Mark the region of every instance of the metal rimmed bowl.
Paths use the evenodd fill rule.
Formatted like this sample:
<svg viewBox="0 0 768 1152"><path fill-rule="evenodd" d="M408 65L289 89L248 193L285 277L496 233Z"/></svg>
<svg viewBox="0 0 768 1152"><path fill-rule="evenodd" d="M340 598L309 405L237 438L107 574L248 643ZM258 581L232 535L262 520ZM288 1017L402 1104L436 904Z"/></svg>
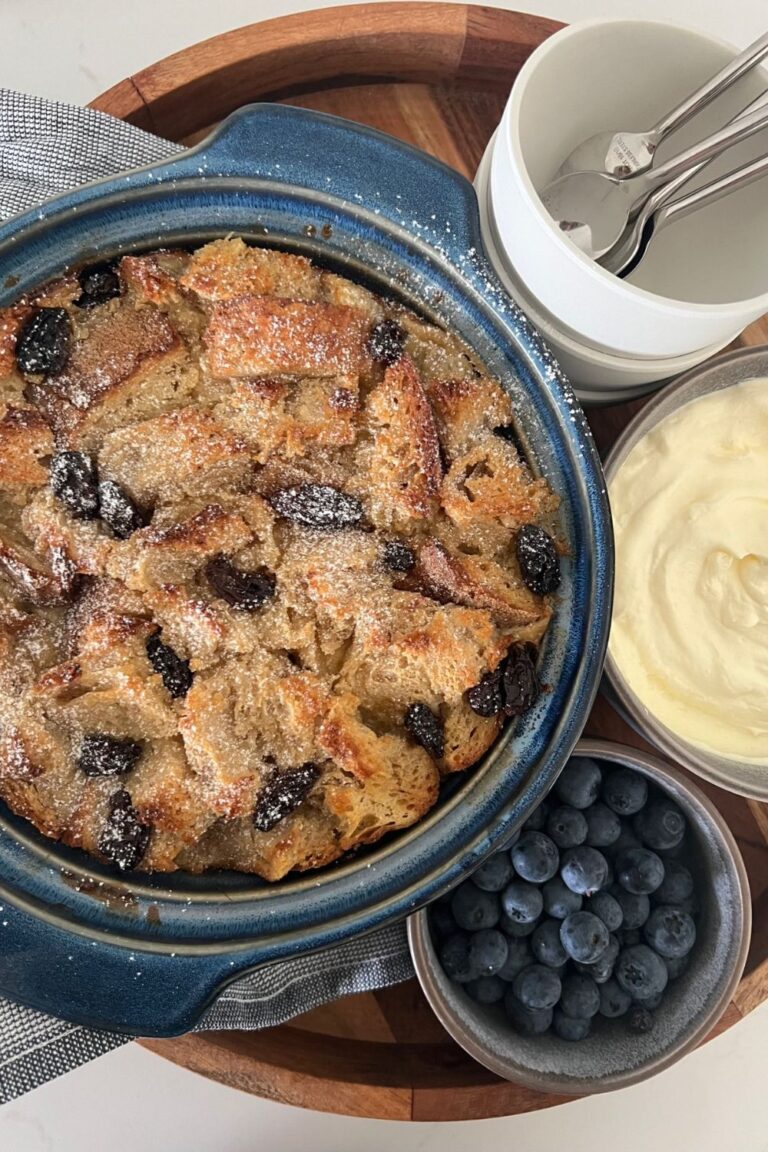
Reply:
<svg viewBox="0 0 768 1152"><path fill-rule="evenodd" d="M332 867L270 885L240 873L121 875L85 855L48 841L0 804L0 904L3 908L0 994L94 1027L150 1035L170 1035L190 1029L225 982L251 968L321 948L402 917L458 880L517 826L553 783L581 730L597 688L607 635L612 581L612 541L602 474L594 445L574 396L525 319L509 302L484 259L474 191L464 178L425 154L372 130L324 115L286 106L260 105L238 111L200 146L169 162L76 190L0 227L0 306L71 266L132 250L195 245L229 233L313 257L327 267L390 294L461 336L512 395L523 451L561 497L558 530L571 547L552 625L541 653L543 679L553 687L471 772L447 786L434 810L416 826Z"/></svg>
<svg viewBox="0 0 768 1152"><path fill-rule="evenodd" d="M421 987L436 1015L453 1039L480 1063L498 1075L539 1091L572 1095L604 1092L629 1086L663 1071L701 1043L722 1016L739 982L747 956L751 927L750 893L745 867L733 836L711 801L679 771L652 755L617 743L590 739L579 741L575 753L635 769L669 794L686 815L692 842L692 865L701 902L696 945L687 971L667 988L652 1031L642 1035L629 1033L623 1020L601 1020L588 1039L572 1044L552 1035L524 1037L513 1031L500 1006L484 1007L471 1000L461 986L451 982L441 968L432 942L425 908L408 919L408 933L412 957Z"/></svg>
<svg viewBox="0 0 768 1152"><path fill-rule="evenodd" d="M638 731L663 752L698 775L725 789L752 799L768 801L768 766L723 757L688 742L660 722L631 689L609 650L605 662L604 691L614 705ZM742 349L725 354L688 373L663 390L641 410L616 442L605 463L606 480L609 490L612 479L636 444L663 420L697 398L726 389L744 380L768 376L768 346Z"/></svg>

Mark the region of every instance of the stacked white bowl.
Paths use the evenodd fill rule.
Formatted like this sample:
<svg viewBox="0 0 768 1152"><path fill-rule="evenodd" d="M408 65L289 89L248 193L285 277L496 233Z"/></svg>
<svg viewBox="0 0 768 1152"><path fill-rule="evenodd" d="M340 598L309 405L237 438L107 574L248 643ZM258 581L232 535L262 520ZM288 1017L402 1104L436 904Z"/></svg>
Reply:
<svg viewBox="0 0 768 1152"><path fill-rule="evenodd" d="M768 309L768 181L758 182L668 227L654 240L639 267L624 281L587 258L553 223L538 196L574 147L600 130L645 130L736 55L738 49L697 32L667 24L638 20L574 24L551 37L532 54L518 75L498 129L478 169L476 184L486 247L499 277L551 346L584 403L607 403L638 396L713 355ZM766 72L756 68L662 144L658 154L661 161L722 126L768 87ZM740 164L768 152L768 130L764 130L709 165L686 189L698 187Z"/></svg>

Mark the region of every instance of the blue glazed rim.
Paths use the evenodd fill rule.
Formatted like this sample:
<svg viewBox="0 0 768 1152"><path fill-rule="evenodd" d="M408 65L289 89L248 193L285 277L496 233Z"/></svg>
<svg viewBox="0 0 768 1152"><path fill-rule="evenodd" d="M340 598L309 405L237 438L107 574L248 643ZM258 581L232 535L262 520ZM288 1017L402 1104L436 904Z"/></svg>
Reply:
<svg viewBox="0 0 768 1152"><path fill-rule="evenodd" d="M47 840L0 804L0 994L89 1026L144 1035L174 1035L192 1028L221 987L248 969L324 947L401 918L454 884L511 834L553 784L583 728L595 695L606 648L612 594L613 548L607 500L599 459L581 408L539 337L505 294L484 257L475 193L467 180L437 160L381 133L334 117L280 105L253 105L231 115L205 142L169 161L75 190L0 227L0 305L74 264L138 248L198 242L233 231L255 241L301 251L347 275L366 280L459 332L513 396L523 449L561 495L560 530L571 547L556 612L542 655L542 679L552 687L529 714L506 732L468 778L450 783L437 807L419 825L327 870L271 885L231 873L120 876L92 859Z"/></svg>

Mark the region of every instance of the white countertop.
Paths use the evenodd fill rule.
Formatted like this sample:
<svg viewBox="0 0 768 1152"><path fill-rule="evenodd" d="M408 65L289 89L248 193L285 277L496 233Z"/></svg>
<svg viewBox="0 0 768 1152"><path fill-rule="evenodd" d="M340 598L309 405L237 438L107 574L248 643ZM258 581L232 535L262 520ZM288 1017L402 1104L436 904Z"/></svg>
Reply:
<svg viewBox="0 0 768 1152"><path fill-rule="evenodd" d="M768 1004L745 1021L650 1082L619 1092L515 1118L442 1125L369 1121L316 1114L256 1099L183 1071L132 1044L34 1091L0 1110L0 1148L5 1152L245 1152L262 1148L274 1152L439 1152L513 1147L524 1152L600 1152L613 1146L623 1152L768 1152L768 1096L765 1079L768 1062ZM0 85L83 104L123 77L192 42L268 17L321 6L314 0L136 0L118 7L115 0L3 0L0 9ZM520 0L506 3L567 21L598 17L641 17L687 23L743 46L765 29L767 0L618 0Z"/></svg>

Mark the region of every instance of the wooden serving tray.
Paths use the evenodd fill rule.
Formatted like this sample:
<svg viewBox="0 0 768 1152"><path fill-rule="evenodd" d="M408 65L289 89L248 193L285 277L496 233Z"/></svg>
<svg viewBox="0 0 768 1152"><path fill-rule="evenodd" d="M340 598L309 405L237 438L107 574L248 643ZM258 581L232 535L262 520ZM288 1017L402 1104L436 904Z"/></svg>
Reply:
<svg viewBox="0 0 768 1152"><path fill-rule="evenodd" d="M92 106L178 142L194 143L219 120L244 103L266 100L295 104L355 119L408 141L437 156L472 178L519 68L533 49L562 25L539 17L498 9L460 4L408 2L358 5L305 13L251 25L186 49L126 79L94 101ZM404 1120L474 1119L529 1111L563 1102L564 1097L545 1095L498 1079L464 1054L443 1031L414 981L393 988L349 997L306 1014L285 1025L263 1031L192 1034L176 1039L141 1041L147 1048L203 1075L267 1098L328 1112ZM697 780L724 814L741 847L753 890L753 941L743 980L715 1032L724 1031L768 997L768 807L730 794ZM601 450L606 450L643 401L589 412L589 419ZM585 733L639 746L644 743L600 698L593 711ZM746 331L739 344L768 342L768 322L765 318Z"/></svg>

